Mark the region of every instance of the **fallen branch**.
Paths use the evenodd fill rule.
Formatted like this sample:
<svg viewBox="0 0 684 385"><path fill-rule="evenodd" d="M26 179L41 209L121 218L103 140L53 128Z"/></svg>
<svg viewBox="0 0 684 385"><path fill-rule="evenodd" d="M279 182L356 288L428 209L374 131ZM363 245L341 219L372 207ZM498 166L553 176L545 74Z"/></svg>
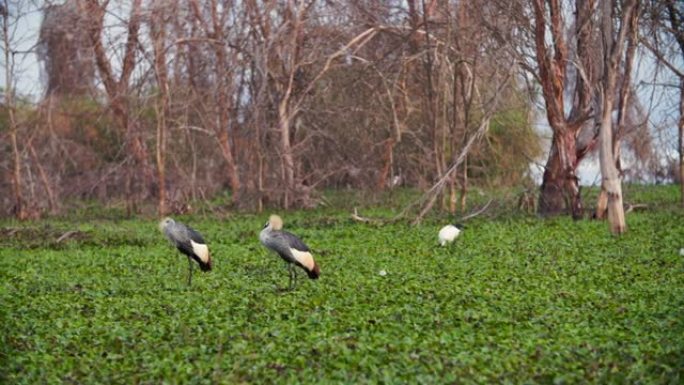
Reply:
<svg viewBox="0 0 684 385"><path fill-rule="evenodd" d="M486 211L488 207L489 207L493 200L494 199L490 199L482 208L477 211L466 216L462 218L461 217L461 221L465 221L469 219L473 218L481 214L485 211Z"/></svg>
<svg viewBox="0 0 684 385"><path fill-rule="evenodd" d="M78 233L80 233L77 231L67 231L67 232L60 236L56 241L56 243L60 243L65 240L69 238Z"/></svg>
<svg viewBox="0 0 684 385"><path fill-rule="evenodd" d="M635 209L644 209L648 208L648 205L646 204L626 204L625 213L626 214L634 210Z"/></svg>
<svg viewBox="0 0 684 385"><path fill-rule="evenodd" d="M351 218L356 221L366 223L371 223L376 222L378 221L369 218L363 217L359 215L358 214L357 208L355 206L354 211L354 212L355 213L351 214Z"/></svg>

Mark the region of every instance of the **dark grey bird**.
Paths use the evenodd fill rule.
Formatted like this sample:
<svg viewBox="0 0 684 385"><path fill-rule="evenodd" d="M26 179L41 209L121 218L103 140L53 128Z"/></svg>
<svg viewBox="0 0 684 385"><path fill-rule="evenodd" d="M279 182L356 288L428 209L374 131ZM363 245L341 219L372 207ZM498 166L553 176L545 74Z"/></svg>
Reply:
<svg viewBox="0 0 684 385"><path fill-rule="evenodd" d="M179 251L187 256L189 264L188 285L191 285L194 263L197 263L202 271L210 271L212 267L212 263L208 247L200 233L188 226L180 222L176 222L171 218L167 217L160 221L159 226L160 230L164 233L169 240Z"/></svg>
<svg viewBox="0 0 684 385"><path fill-rule="evenodd" d="M268 222L265 225L259 236L260 242L269 249L275 252L288 264L289 274L289 288L292 289L296 283L296 273L294 266L302 268L307 274L310 279L317 279L320 275L320 268L315 262L309 248L303 241L293 234L283 230L283 221L278 215L271 215Z"/></svg>

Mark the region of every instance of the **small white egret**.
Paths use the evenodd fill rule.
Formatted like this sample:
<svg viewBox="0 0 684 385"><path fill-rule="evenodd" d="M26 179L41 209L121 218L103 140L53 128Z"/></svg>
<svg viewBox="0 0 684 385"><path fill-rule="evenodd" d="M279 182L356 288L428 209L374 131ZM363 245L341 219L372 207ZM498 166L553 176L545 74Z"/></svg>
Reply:
<svg viewBox="0 0 684 385"><path fill-rule="evenodd" d="M279 216L275 215L271 215L268 221L265 225L259 236L260 242L269 249L275 252L288 264L289 274L289 288L292 289L296 283L296 273L294 266L298 266L304 270L310 279L317 279L320 275L320 268L315 262L308 246L295 235L286 231L282 230L283 222Z"/></svg>
<svg viewBox="0 0 684 385"><path fill-rule="evenodd" d="M172 218L167 217L160 221L159 226L160 230L164 233L169 240L179 251L187 256L189 264L188 285L191 285L192 276L194 263L193 260L198 263L201 271L210 271L212 267L212 263L208 247L202 236L195 230L179 222L175 222Z"/></svg>
<svg viewBox="0 0 684 385"><path fill-rule="evenodd" d="M462 230L463 226L459 224L454 225L450 224L440 229L438 235L439 245L443 246L454 241L458 237Z"/></svg>

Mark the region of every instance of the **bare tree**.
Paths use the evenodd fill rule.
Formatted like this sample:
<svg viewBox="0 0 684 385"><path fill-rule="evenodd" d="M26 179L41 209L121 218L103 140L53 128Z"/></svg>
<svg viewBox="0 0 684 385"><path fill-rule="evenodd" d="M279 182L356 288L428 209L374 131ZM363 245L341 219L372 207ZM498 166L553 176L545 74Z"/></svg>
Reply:
<svg viewBox="0 0 684 385"><path fill-rule="evenodd" d="M87 33L84 27L83 16L79 9L79 0L69 0L61 4L48 5L43 12L44 17L40 27L39 46L39 58L43 61L48 80L47 87L47 97L63 95L74 96L85 96L94 90L95 70L94 54Z"/></svg>
<svg viewBox="0 0 684 385"><path fill-rule="evenodd" d="M148 159L147 147L143 138L140 125L131 113L130 96L130 80L136 65L136 56L139 32L141 21L141 6L142 0L133 0L127 22L127 33L121 65L121 70L117 80L103 41L104 24L106 9L108 1L101 5L97 0L85 0L83 6L84 16L88 22L88 36L91 42L95 54L96 64L107 95L109 106L127 140L128 148L132 154L137 164L139 172L136 179L138 183L150 186L154 179ZM127 196L134 200L146 191L127 191ZM126 181L129 185L134 182L133 177L134 169L129 167L129 175ZM129 212L135 209L135 204L129 200Z"/></svg>
<svg viewBox="0 0 684 385"><path fill-rule="evenodd" d="M661 2L652 2L650 11L652 15L653 23L650 41L642 38L642 42L654 53L657 59L665 65L679 80L679 89L680 93L679 110L678 131L679 175L681 207L684 207L684 70L677 63L677 57L671 57L666 53L670 50L664 45L660 46L662 40L657 37L661 34L672 37L679 49L679 60L684 59L684 7L681 2L673 0L666 0Z"/></svg>
<svg viewBox="0 0 684 385"><path fill-rule="evenodd" d="M12 44L10 33L10 8L7 0L5 0L2 5L2 12L0 12L0 17L2 17L2 38L4 55L5 73L5 78L4 103L8 112L9 124L9 134L12 151L12 182L14 201L14 214L18 219L23 220L28 217L22 186L21 152L18 143L18 123L16 115L15 107L14 71L15 67L14 48Z"/></svg>
<svg viewBox="0 0 684 385"><path fill-rule="evenodd" d="M684 207L684 71L676 70L674 72L679 78L680 99L679 106L678 135L679 165L679 177L681 201L681 206ZM684 59L684 7L682 7L682 2L678 3L679 7L676 6L674 0L666 1L671 29L674 36L680 49L682 58Z"/></svg>
<svg viewBox="0 0 684 385"><path fill-rule="evenodd" d="M618 32L614 33L614 6L609 2L603 2L601 9L601 21L604 52L604 67L601 92L602 104L602 112L599 138L600 144L600 150L599 155L602 179L602 189L607 196L608 220L611 232L615 234L621 234L625 232L626 228L622 198L621 180L616 165L616 160L613 148L613 109L619 66L627 37L631 30L635 28L639 10L639 0L627 0L622 3L622 13Z"/></svg>
<svg viewBox="0 0 684 385"><path fill-rule="evenodd" d="M583 134L581 131L590 117L592 96L592 57L589 53L591 29L591 16L595 5L593 0L581 0L576 2L576 15L574 36L577 41L577 56L581 62L574 63L580 74L576 79L574 90L575 100L571 114L566 114L565 94L567 90L567 75L569 58L567 40L565 34L567 29L564 14L560 0L532 0L534 15L534 32L536 59L538 67L538 79L542 87L548 122L553 132L552 144L548 160L546 164L539 200L539 210L542 215L560 213L567 204L574 218L581 218L583 209L576 170L581 160L592 147L596 136ZM549 29L551 38L549 47L547 37ZM581 142L580 137L589 138Z"/></svg>
<svg viewBox="0 0 684 385"><path fill-rule="evenodd" d="M235 73L231 69L235 63L229 63L229 58L227 50L228 41L224 35L224 30L230 11L236 5L229 1L219 6L216 0L210 0L208 12L211 22L206 21L201 7L197 0L190 0L190 6L194 16L199 23L201 28L205 33L206 40L210 45L215 56L215 61L213 65L215 77L215 89L216 101L214 105L216 117L214 127L222 154L226 163L228 179L231 187L233 203L237 203L240 197L241 182L230 138L229 129L230 125L229 118L229 112L233 107L230 96L235 91L233 80Z"/></svg>
<svg viewBox="0 0 684 385"><path fill-rule="evenodd" d="M155 0L150 11L151 15L150 26L150 32L153 44L154 58L154 66L159 93L156 109L157 124L156 133L156 154L158 189L158 214L161 218L166 214L167 210L166 205L166 168L165 164L166 154L166 146L167 116L169 112L169 92L168 73L166 61L166 13L169 6L166 1L159 0ZM177 8L175 3L173 8Z"/></svg>
<svg viewBox="0 0 684 385"><path fill-rule="evenodd" d="M81 30L89 52L75 49L45 65L65 69L65 76L55 76L55 91L66 83L95 92L99 88L68 82L78 71L78 57L86 57L84 73L98 72L104 99L80 93L76 101L46 102L38 120L25 144L17 137L18 151L26 153L19 174L24 176L24 198L34 199L35 186L56 184L57 197L99 197L104 201L126 196L129 210L139 203L156 201L158 213L190 210L189 200L212 198L226 189L239 208L275 205L286 207L314 206L318 187L350 187L379 191L389 186L395 174L407 185L427 189L437 181L443 181L423 209L441 201L441 207L455 213L458 203L465 209L468 185L511 183L524 180L533 141L538 140L530 126L530 104L520 79L507 71L517 63L528 64L530 73L539 73L529 58L515 57L516 49L537 58L534 42L533 8L508 1L439 2L434 0L394 2L348 0L343 2L254 0L243 1L194 0L113 2L90 0L69 0L66 4L77 4L73 30L54 19L44 28L44 36L56 22L64 39ZM561 107L560 122L577 130L557 131L555 149L564 141L576 141L567 147L570 173L596 140L595 125L586 124L597 76L595 53L583 55L597 46L596 21L586 16L595 10L595 0L579 0L581 23L559 21L551 8L559 6L550 0L543 3L542 22L548 32L567 31L565 52L561 40L545 40L546 95L558 98L549 105ZM555 151L548 168L555 170L561 210L568 193L567 170ZM54 35L54 50L65 45ZM64 156L65 162L50 162Z"/></svg>

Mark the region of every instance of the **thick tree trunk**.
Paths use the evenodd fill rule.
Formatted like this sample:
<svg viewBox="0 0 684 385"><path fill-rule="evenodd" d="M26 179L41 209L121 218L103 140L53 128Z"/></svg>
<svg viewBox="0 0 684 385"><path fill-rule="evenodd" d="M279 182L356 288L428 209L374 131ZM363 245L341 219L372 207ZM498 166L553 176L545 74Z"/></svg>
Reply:
<svg viewBox="0 0 684 385"><path fill-rule="evenodd" d="M680 100L679 111L680 115L678 123L679 159L679 176L680 192L681 206L684 207L684 74L666 61L665 63L673 70L680 80ZM666 1L671 29L680 49L681 58L684 58L684 35L682 25L684 21L681 13L675 5L675 1Z"/></svg>
<svg viewBox="0 0 684 385"><path fill-rule="evenodd" d="M536 56L546 109L547 119L553 131L553 139L543 178L539 199L539 213L544 216L553 215L570 212L575 220L583 217L579 185L576 170L582 155L578 156L576 135L586 117L586 113L580 105L590 98L590 88L578 83L575 90L579 107L573 110L572 119L566 118L565 109L566 78L568 47L565 38L565 25L562 4L559 0L534 0L532 3L534 11L535 41ZM552 39L552 47L547 46L548 34L546 25L547 5ZM585 14L585 7L592 5L580 0L577 4L577 14ZM582 33L583 29L577 29L576 33L580 41L585 38Z"/></svg>
<svg viewBox="0 0 684 385"><path fill-rule="evenodd" d="M574 219L582 219L583 211L578 178L576 174L576 169L578 162L576 155L576 138L571 131L564 134L554 133L551 149L543 177L538 206L540 215L545 216L556 215L569 212Z"/></svg>
<svg viewBox="0 0 684 385"><path fill-rule="evenodd" d="M679 152L679 178L681 201L681 206L684 207L684 76L680 80L680 98L679 111L680 115L678 124Z"/></svg>

